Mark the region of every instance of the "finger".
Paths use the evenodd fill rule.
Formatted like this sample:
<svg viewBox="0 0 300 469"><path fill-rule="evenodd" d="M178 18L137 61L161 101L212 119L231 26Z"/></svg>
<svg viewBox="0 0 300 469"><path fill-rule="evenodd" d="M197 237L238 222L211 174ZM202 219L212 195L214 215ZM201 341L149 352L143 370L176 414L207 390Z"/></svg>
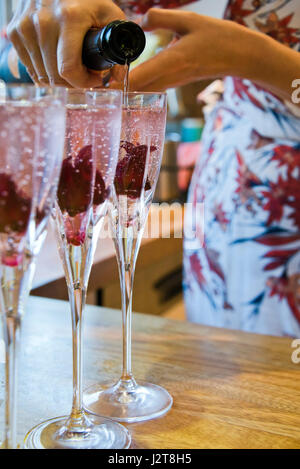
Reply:
<svg viewBox="0 0 300 469"><path fill-rule="evenodd" d="M31 62L34 68L36 74L40 83L48 83L48 78L43 62L42 56L39 48L37 35L33 23L30 21L23 21L18 29L19 36L23 43L24 48L26 49L27 53L30 57Z"/></svg>
<svg viewBox="0 0 300 469"><path fill-rule="evenodd" d="M53 24L50 23L50 18L44 15L34 15L34 22L37 35L42 58L49 82L52 85L57 84L66 86L70 85L66 81L61 78L58 71L57 60L58 34L58 29L53 28Z"/></svg>
<svg viewBox="0 0 300 469"><path fill-rule="evenodd" d="M167 29L175 32L181 35L187 34L191 28L190 20L191 16L189 12L185 12L181 11L151 8L144 16L142 22L142 26L144 30L148 31L156 29Z"/></svg>
<svg viewBox="0 0 300 469"><path fill-rule="evenodd" d="M179 74L180 69L186 61L184 43L183 45L181 40L171 48L165 49L152 58L133 69L129 78L130 89L135 90L140 90L150 86L157 86L161 81L163 77L168 76L170 82L173 81L179 80L180 75Z"/></svg>
<svg viewBox="0 0 300 469"><path fill-rule="evenodd" d="M57 58L57 41L52 41L45 47L41 48L42 58L43 58L44 64L46 70L50 85L62 85L68 87L69 83L61 77L58 71Z"/></svg>
<svg viewBox="0 0 300 469"><path fill-rule="evenodd" d="M111 74L110 79L108 85L109 88L115 89L119 89L123 91L124 91L124 87L125 79L127 71L125 67L124 66L116 65L111 70Z"/></svg>
<svg viewBox="0 0 300 469"><path fill-rule="evenodd" d="M78 87L90 87L99 86L99 76L94 73L90 73L88 69L82 64L82 46L85 35L90 27L102 27L112 21L118 19L124 19L124 14L117 6L112 3L107 14L106 10L100 15L100 19L95 18L95 24L90 24L82 18L82 13L69 9L62 11L61 16L62 20L62 25L59 36L57 53L58 69L60 76L73 86Z"/></svg>
<svg viewBox="0 0 300 469"><path fill-rule="evenodd" d="M113 80L109 82L109 84L108 88L110 89L114 89L124 91L124 82L119 81L115 81Z"/></svg>
<svg viewBox="0 0 300 469"><path fill-rule="evenodd" d="M57 63L59 75L71 85L77 87L93 87L99 85L99 75L97 74L89 73L88 69L82 64L82 45L84 37L86 33L86 29L80 28L78 24L71 29L63 28L58 40L57 53Z"/></svg>
<svg viewBox="0 0 300 469"><path fill-rule="evenodd" d="M120 81L124 82L126 71L124 66L116 65L111 69L111 75L112 79L116 81Z"/></svg>
<svg viewBox="0 0 300 469"><path fill-rule="evenodd" d="M9 37L9 38L13 45L18 55L19 59L24 66L26 67L27 71L33 82L38 82L38 78L31 60L29 55L27 51L23 45L17 33L12 33Z"/></svg>

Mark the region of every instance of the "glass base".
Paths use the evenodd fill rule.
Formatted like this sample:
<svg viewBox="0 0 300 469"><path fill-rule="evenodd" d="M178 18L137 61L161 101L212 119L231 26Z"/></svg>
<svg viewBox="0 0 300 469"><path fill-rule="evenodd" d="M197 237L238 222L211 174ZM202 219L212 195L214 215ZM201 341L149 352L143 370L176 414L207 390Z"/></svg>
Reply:
<svg viewBox="0 0 300 469"><path fill-rule="evenodd" d="M82 431L70 432L65 425L68 420L67 416L50 419L34 427L25 437L24 444L24 449L126 449L130 447L131 438L127 429L118 423L91 415L88 416L89 426Z"/></svg>
<svg viewBox="0 0 300 469"><path fill-rule="evenodd" d="M163 387L148 383L144 383L136 384L135 380L126 381L120 380L114 387L108 387L96 385L89 388L85 391L83 398L85 409L93 414L109 418L116 421L130 423L148 420L160 417L170 410L173 400L170 394Z"/></svg>

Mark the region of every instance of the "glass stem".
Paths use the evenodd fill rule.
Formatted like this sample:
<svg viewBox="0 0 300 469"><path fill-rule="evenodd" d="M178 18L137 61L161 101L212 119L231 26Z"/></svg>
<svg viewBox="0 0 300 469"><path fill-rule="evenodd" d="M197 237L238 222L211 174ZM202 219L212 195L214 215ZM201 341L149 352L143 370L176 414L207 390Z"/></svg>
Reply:
<svg viewBox="0 0 300 469"><path fill-rule="evenodd" d="M17 411L17 376L18 354L20 335L21 318L17 315L13 315L5 314L3 319L5 347L6 363L5 371L6 375L5 396L5 431L3 447L6 449L17 449L16 421Z"/></svg>
<svg viewBox="0 0 300 469"><path fill-rule="evenodd" d="M81 436L90 432L92 424L83 407L83 392L82 380L83 370L82 360L83 350L82 343L83 315L86 299L87 286L93 258L93 253L95 249L95 242L100 231L95 227L91 236L92 226L86 226L86 238L83 245L77 246L67 242L66 236L62 236L61 227L63 222L59 211L57 211L56 228L56 232L60 254L64 268L68 291L69 300L71 312L72 330L73 377L73 395L71 412L63 428L59 430L56 436L58 440L77 438L80 433Z"/></svg>
<svg viewBox="0 0 300 469"><path fill-rule="evenodd" d="M72 321L72 337L73 359L73 396L72 409L69 421L71 427L81 426L86 419L83 409L82 394L82 321L82 314L86 298L86 290L79 286L73 285L68 287Z"/></svg>
<svg viewBox="0 0 300 469"><path fill-rule="evenodd" d="M123 337L123 364L122 375L121 379L127 381L132 380L132 365L131 361L132 333L132 295L134 275L134 269L129 268L127 271L126 266L122 266L122 277L121 281L122 287L122 315Z"/></svg>
<svg viewBox="0 0 300 469"><path fill-rule="evenodd" d="M31 276L33 271L29 267L32 260L29 256L24 256L22 264L13 267L9 266L1 266L0 281L1 285L0 292L0 306L3 316L3 334L5 345L5 372L6 376L5 385L5 417L4 442L2 447L10 449L17 449L17 432L16 428L17 412L17 394L18 356L20 341L21 320L24 310L24 306L29 293Z"/></svg>
<svg viewBox="0 0 300 469"><path fill-rule="evenodd" d="M122 316L123 338L123 366L121 380L125 383L127 382L131 387L136 385L132 372L132 362L131 358L132 340L132 302L133 286L136 261L142 237L143 230L140 230L136 235L131 227L130 227L122 230L122 234L120 238L116 240L116 244L121 288L122 304Z"/></svg>

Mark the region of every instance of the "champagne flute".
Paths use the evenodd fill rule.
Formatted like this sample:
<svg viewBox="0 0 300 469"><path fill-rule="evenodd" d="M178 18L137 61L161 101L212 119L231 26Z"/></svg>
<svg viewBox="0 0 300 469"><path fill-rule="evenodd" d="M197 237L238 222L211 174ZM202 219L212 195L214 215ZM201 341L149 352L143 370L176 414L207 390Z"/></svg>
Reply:
<svg viewBox="0 0 300 469"><path fill-rule="evenodd" d="M41 423L30 431L26 438L26 447L41 449L94 449L127 448L130 443L130 437L126 428L116 422L87 415L82 406L82 321L88 282L100 229L107 210L107 201L113 181L118 155L122 108L122 92L115 90L83 90L69 89L67 99L65 149L54 212L54 219L59 252L63 264L68 290L72 320L73 370L73 401L70 415L51 419Z"/></svg>
<svg viewBox="0 0 300 469"><path fill-rule="evenodd" d="M1 87L0 92L0 258L0 301L5 345L6 363L5 404L5 422L3 448L8 449L17 448L16 412L17 408L17 370L21 323L26 301L31 287L36 258L45 236L47 223L54 201L62 159L65 127L65 91L61 88L39 88L32 86L12 85Z"/></svg>
<svg viewBox="0 0 300 469"><path fill-rule="evenodd" d="M114 190L111 194L109 212L119 271L122 301L123 339L123 366L121 378L114 386L104 384L90 387L84 394L84 403L87 410L97 415L102 415L123 422L134 422L146 420L158 417L167 412L172 406L172 398L166 390L158 385L147 383L137 383L132 373L131 356L132 293L135 268L137 258L147 217L154 193L159 174L164 141L167 108L165 93L127 93L123 109L122 129L119 156L114 183Z"/></svg>

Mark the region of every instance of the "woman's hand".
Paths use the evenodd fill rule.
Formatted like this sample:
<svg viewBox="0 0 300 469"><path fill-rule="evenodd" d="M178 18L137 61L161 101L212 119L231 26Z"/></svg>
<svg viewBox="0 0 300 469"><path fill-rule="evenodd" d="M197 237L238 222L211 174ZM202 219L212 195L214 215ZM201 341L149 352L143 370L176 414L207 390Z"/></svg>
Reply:
<svg viewBox="0 0 300 469"><path fill-rule="evenodd" d="M193 13L175 10L150 9L144 18L143 25L145 30L168 29L177 34L178 40L149 60L134 69L130 75L130 89L144 91L157 91L178 86L202 79L228 76L235 76L251 80L277 95L279 98L290 101L293 91L292 84L294 80L300 77L300 53L285 46L268 36L232 22L208 17Z"/></svg>
<svg viewBox="0 0 300 469"><path fill-rule="evenodd" d="M7 29L8 36L18 53L20 59L27 69L32 79L38 83L62 84L67 86L86 87L91 87L99 85L99 74L91 73L82 63L82 45L85 34L92 27L102 27L113 20L125 18L123 12L110 0L20 0L14 16Z"/></svg>
<svg viewBox="0 0 300 469"><path fill-rule="evenodd" d="M174 10L150 9L143 19L142 28L148 31L158 29L167 29L172 31L177 35L177 40L172 42L167 48L133 70L130 76L130 89L156 91L178 86L204 78L213 78L221 76L234 66L232 50L236 47L235 42L240 32L242 27L232 22L212 18L189 12Z"/></svg>

